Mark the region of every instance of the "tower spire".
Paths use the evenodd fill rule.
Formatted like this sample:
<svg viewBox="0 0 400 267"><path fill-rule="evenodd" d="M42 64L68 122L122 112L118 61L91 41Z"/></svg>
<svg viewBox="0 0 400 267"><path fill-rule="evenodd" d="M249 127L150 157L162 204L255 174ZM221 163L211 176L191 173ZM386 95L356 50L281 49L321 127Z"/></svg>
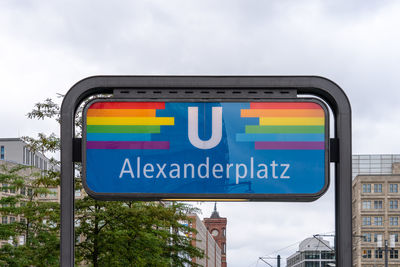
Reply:
<svg viewBox="0 0 400 267"><path fill-rule="evenodd" d="M210 218L220 218L219 214L217 210L217 204L215 201L214 207L214 211L212 213Z"/></svg>

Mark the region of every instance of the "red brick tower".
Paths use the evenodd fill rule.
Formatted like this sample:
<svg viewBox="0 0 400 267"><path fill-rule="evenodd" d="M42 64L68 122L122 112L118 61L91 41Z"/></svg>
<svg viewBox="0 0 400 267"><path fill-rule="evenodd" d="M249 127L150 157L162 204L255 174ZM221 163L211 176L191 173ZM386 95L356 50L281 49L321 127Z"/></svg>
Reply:
<svg viewBox="0 0 400 267"><path fill-rule="evenodd" d="M221 249L221 266L223 267L227 267L226 256L226 234L227 218L224 218L220 217L216 207L216 203L215 202L214 210L212 213L210 218L204 218L204 223L208 230L211 234Z"/></svg>

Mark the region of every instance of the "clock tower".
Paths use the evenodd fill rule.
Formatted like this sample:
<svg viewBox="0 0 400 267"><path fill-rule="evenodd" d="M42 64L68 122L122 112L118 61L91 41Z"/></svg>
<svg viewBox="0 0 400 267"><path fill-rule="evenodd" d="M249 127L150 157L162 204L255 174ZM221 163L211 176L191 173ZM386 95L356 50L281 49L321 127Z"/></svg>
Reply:
<svg viewBox="0 0 400 267"><path fill-rule="evenodd" d="M221 267L227 267L226 256L226 234L227 218L221 218L217 210L216 204L216 202L214 206L214 210L212 213L210 218L204 218L204 223L208 230L210 232L214 239L221 249Z"/></svg>

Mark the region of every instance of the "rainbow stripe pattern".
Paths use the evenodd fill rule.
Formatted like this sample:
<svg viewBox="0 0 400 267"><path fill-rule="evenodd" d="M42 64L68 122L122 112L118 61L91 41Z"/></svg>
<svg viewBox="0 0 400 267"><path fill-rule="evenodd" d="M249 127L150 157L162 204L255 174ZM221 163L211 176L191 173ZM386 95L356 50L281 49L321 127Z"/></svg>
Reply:
<svg viewBox="0 0 400 267"><path fill-rule="evenodd" d="M255 150L324 150L325 146L325 111L320 105L312 102L252 102L249 109L241 109L241 118L259 118L259 125L245 125L245 133L236 134L236 141L241 142L255 142Z"/></svg>
<svg viewBox="0 0 400 267"><path fill-rule="evenodd" d="M152 141L152 135L156 134L160 134L161 126L170 126L174 125L174 117L156 117L156 110L161 109L165 109L165 102L94 102L88 109L86 115L86 145L87 149L169 149L169 141Z"/></svg>

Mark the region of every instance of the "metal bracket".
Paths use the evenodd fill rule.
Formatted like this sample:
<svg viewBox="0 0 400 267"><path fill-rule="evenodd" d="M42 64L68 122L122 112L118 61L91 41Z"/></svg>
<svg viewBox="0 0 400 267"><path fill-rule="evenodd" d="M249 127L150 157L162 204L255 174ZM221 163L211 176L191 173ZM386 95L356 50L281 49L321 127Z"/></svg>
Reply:
<svg viewBox="0 0 400 267"><path fill-rule="evenodd" d="M73 138L73 162L82 162L82 138Z"/></svg>
<svg viewBox="0 0 400 267"><path fill-rule="evenodd" d="M339 154L339 139L335 138L331 138L330 141L330 145L329 149L330 153L330 162L336 163L339 162L340 155Z"/></svg>

